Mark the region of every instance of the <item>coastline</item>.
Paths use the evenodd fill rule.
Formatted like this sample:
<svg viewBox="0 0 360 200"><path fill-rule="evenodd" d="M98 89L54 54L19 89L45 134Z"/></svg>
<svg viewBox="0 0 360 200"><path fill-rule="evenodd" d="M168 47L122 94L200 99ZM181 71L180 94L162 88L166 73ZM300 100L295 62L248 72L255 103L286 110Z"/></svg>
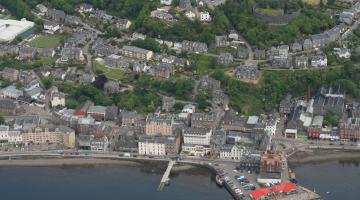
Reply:
<svg viewBox="0 0 360 200"><path fill-rule="evenodd" d="M311 163L327 162L329 161L340 160L359 159L360 161L360 152L358 151L354 151L334 150L315 150L313 151L303 151L295 153L292 157L288 159L290 165L299 165Z"/></svg>

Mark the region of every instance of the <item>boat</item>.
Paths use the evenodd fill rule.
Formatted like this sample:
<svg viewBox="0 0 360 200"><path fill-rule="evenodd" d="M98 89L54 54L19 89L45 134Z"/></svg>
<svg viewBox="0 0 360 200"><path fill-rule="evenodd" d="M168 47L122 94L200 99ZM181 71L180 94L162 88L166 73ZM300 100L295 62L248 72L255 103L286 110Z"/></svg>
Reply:
<svg viewBox="0 0 360 200"><path fill-rule="evenodd" d="M216 182L218 186L222 187L224 182L223 178L221 176L217 175L216 176Z"/></svg>
<svg viewBox="0 0 360 200"><path fill-rule="evenodd" d="M167 178L164 183L166 185L164 186L169 186L170 184L170 178Z"/></svg>

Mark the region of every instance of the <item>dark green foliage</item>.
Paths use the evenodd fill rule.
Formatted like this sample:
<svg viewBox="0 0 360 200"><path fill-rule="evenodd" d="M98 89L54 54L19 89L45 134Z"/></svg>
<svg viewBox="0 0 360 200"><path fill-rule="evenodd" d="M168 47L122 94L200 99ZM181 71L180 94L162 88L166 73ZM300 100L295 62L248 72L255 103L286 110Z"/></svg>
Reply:
<svg viewBox="0 0 360 200"><path fill-rule="evenodd" d="M132 44L135 46L149 50L151 50L155 52L160 52L161 50L161 48L158 42L154 41L156 40L151 38L147 38L144 40L140 40L142 39L135 40Z"/></svg>
<svg viewBox="0 0 360 200"><path fill-rule="evenodd" d="M336 113L330 111L326 113L324 117L324 125L329 126L338 126L340 118L339 117Z"/></svg>
<svg viewBox="0 0 360 200"><path fill-rule="evenodd" d="M43 77L42 80L43 83L45 88L48 89L52 87L53 83L53 79L50 77Z"/></svg>

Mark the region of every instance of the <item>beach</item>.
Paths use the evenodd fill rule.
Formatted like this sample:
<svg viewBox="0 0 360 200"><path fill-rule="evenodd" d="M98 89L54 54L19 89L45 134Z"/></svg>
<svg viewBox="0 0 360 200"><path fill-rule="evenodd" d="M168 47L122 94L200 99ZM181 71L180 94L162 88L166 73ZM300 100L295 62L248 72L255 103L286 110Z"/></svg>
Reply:
<svg viewBox="0 0 360 200"><path fill-rule="evenodd" d="M323 162L335 160L343 160L356 159L360 159L360 151L356 151L330 150L315 150L313 151L307 151L305 152L303 151L295 153L292 157L288 160L291 165L298 164L303 164L317 162Z"/></svg>

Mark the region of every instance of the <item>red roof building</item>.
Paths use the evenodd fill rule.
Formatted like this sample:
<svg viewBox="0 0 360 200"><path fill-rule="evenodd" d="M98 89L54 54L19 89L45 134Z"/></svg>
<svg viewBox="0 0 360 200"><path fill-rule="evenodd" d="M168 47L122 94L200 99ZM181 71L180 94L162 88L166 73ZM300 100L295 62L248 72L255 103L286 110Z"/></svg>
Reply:
<svg viewBox="0 0 360 200"><path fill-rule="evenodd" d="M249 193L250 197L254 200L259 200L268 196L272 193L272 190L269 188L265 188L261 189L257 189Z"/></svg>
<svg viewBox="0 0 360 200"><path fill-rule="evenodd" d="M280 193L289 194L297 190L297 186L294 184L290 182L289 182L287 183L286 183L282 185L275 185L273 188L273 192L276 193Z"/></svg>
<svg viewBox="0 0 360 200"><path fill-rule="evenodd" d="M260 170L261 172L272 173L280 173L282 170L282 159L280 154L263 154L261 155L260 164Z"/></svg>

